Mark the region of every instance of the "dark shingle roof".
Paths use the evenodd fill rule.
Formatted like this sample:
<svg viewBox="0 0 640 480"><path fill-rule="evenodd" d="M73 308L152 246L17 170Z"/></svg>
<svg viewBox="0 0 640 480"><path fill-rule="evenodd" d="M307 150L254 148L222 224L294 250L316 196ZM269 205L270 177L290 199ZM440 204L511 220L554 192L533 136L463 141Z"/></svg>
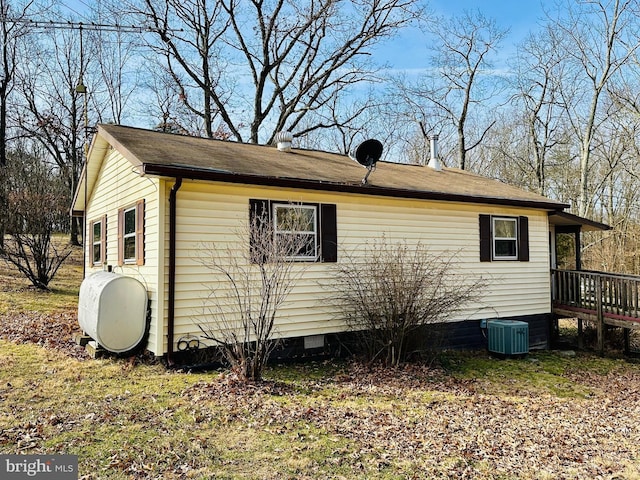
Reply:
<svg viewBox="0 0 640 480"><path fill-rule="evenodd" d="M566 205L531 192L458 169L448 168L438 171L425 166L401 164L383 161L378 162L366 185L360 183L368 171L347 156L328 152L294 149L289 153L279 151L276 147L247 144L170 134L116 125L99 125L98 133L135 165L140 167L146 174L252 184L288 186L302 188L389 196L521 206L561 211Z"/></svg>

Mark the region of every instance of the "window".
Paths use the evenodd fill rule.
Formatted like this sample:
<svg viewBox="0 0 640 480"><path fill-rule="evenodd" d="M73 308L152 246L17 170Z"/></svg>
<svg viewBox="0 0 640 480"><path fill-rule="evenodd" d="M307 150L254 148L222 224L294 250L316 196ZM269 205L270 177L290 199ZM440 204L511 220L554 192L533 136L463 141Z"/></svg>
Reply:
<svg viewBox="0 0 640 480"><path fill-rule="evenodd" d="M124 263L131 263L135 261L136 257L136 210L135 207L124 210L124 230L123 234L124 248Z"/></svg>
<svg viewBox="0 0 640 480"><path fill-rule="evenodd" d="M493 258L496 259L515 260L518 258L517 253L517 218L510 218L492 217L493 225Z"/></svg>
<svg viewBox="0 0 640 480"><path fill-rule="evenodd" d="M90 223L90 236L89 243L91 250L90 254L91 256L91 263L94 265L101 265L105 263L106 259L106 215L97 220Z"/></svg>
<svg viewBox="0 0 640 480"><path fill-rule="evenodd" d="M128 264L144 265L144 200L140 200L135 204L118 210L118 265Z"/></svg>
<svg viewBox="0 0 640 480"><path fill-rule="evenodd" d="M278 202L274 201L257 199L250 199L249 203L250 211L250 223L260 226L264 221L273 226L274 239L285 237L299 239L297 254L290 257L296 260L320 262L337 262L337 233L336 204L313 204ZM255 240L252 238L252 246Z"/></svg>
<svg viewBox="0 0 640 480"><path fill-rule="evenodd" d="M491 261L513 260L518 261L529 261L529 244L528 217L522 216L518 217L479 215L480 231L480 261L486 262Z"/></svg>
<svg viewBox="0 0 640 480"><path fill-rule="evenodd" d="M317 230L317 206L307 205L283 204L273 204L273 220L275 240L283 239L286 245L292 246L298 252L290 257L296 260L304 260L315 261L318 253Z"/></svg>

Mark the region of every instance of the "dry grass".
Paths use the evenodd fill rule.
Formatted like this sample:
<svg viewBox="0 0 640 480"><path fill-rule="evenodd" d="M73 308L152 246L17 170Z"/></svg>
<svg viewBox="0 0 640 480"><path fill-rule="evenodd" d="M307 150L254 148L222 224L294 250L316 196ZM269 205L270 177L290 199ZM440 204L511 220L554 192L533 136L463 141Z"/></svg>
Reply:
<svg viewBox="0 0 640 480"><path fill-rule="evenodd" d="M72 254L65 262L51 283L49 292L42 292L35 288L12 266L0 259L0 315L11 313L18 313L34 311L41 313L55 313L73 311L77 308L77 301L79 288L82 278L82 254L81 247L74 247ZM55 240L60 243L67 242L67 237L58 236Z"/></svg>
<svg viewBox="0 0 640 480"><path fill-rule="evenodd" d="M9 278L0 291L0 453L62 453L79 455L82 479L270 479L443 478L508 479L640 478L640 366L624 359L604 358L579 353L574 357L552 352L531 353L525 360L496 360L483 353L443 353L437 368L411 364L397 369L368 368L353 362L331 362L269 367L264 384L245 384L224 373L183 374L166 370L160 363L114 358L90 360L74 351L69 338L76 322L74 312L81 267L77 259L64 266L50 293L33 292L2 269L3 280Z"/></svg>
<svg viewBox="0 0 640 480"><path fill-rule="evenodd" d="M623 361L582 355L572 359L555 353L538 353L525 360L495 360L481 353L444 355L441 369L412 365L400 369L366 368L356 363L328 362L268 368L264 384L246 384L222 373L185 374L168 371L160 364L138 364L122 359L78 360L58 351L27 344L17 344L0 340L0 451L4 453L62 453L79 455L81 479L203 479L430 478L530 479L593 478L640 478L640 367Z"/></svg>

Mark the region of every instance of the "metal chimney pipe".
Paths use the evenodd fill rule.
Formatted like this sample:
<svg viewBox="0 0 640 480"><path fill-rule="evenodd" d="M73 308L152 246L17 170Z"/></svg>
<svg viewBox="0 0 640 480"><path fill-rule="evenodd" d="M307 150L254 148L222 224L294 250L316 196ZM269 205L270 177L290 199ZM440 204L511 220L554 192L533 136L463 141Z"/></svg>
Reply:
<svg viewBox="0 0 640 480"><path fill-rule="evenodd" d="M437 171L442 171L442 165L439 158L437 140L438 142L438 136L439 135L435 134L430 137L430 160L427 166Z"/></svg>

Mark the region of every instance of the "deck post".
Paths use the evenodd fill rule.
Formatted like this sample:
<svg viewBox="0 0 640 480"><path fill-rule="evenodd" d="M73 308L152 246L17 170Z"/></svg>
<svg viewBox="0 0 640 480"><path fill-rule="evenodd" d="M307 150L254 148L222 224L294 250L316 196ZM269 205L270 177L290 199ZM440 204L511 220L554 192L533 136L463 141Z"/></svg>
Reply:
<svg viewBox="0 0 640 480"><path fill-rule="evenodd" d="M578 348L583 350L584 346L583 321L581 317L578 317L578 334L577 332L578 338L577 337L578 343Z"/></svg>
<svg viewBox="0 0 640 480"><path fill-rule="evenodd" d="M596 301L597 323L596 327L597 331L597 351L599 355L604 355L604 316L603 318L602 278L598 278L596 282Z"/></svg>
<svg viewBox="0 0 640 480"><path fill-rule="evenodd" d="M630 342L630 329L626 328L623 328L624 334L624 354L628 356L629 354L630 356L630 347L631 349Z"/></svg>

